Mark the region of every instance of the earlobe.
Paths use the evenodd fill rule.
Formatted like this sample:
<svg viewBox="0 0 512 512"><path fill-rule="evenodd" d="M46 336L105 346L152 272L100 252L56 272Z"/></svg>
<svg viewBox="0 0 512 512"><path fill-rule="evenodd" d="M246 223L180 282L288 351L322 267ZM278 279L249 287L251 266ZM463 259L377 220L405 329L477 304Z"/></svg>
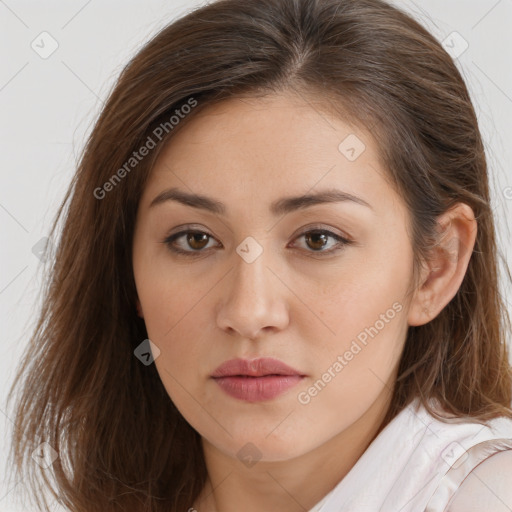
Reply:
<svg viewBox="0 0 512 512"><path fill-rule="evenodd" d="M431 256L423 268L420 281L409 309L408 320L409 325L414 326L424 325L436 317L442 310L454 297L462 284L471 256L475 242L477 230L477 223L472 209L466 203L458 203L457 205L438 218L439 230L439 241L431 250Z"/></svg>

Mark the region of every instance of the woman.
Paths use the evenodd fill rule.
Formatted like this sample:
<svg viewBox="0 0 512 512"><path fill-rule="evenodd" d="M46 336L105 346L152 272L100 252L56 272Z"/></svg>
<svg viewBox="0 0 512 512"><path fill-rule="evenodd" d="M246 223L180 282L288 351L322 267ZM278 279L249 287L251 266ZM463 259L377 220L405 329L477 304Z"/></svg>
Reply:
<svg viewBox="0 0 512 512"><path fill-rule="evenodd" d="M93 130L59 216L66 218L49 278L40 319L14 384L21 388L16 405L13 459L19 472L26 468L35 491L39 476L64 506L73 511L256 511L494 511L512 506L506 476L512 467L512 382L505 337L508 318L499 292L495 233L484 149L468 91L453 61L431 34L404 13L379 0L219 0L201 8L168 25L142 49L124 69Z"/></svg>

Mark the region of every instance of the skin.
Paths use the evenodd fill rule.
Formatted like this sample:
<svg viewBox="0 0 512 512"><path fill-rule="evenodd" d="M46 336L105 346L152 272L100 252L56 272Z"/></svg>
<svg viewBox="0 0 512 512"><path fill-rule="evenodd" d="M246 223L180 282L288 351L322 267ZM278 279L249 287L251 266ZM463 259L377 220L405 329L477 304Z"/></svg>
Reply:
<svg viewBox="0 0 512 512"><path fill-rule="evenodd" d="M248 512L265 510L304 511L313 506L347 474L378 433L388 407L408 326L424 324L434 318L454 296L464 276L471 251L458 252L458 247L473 248L477 225L470 208L461 204L438 220L446 230L450 254L441 245L421 272L420 285L411 296L406 294L412 279L413 252L408 232L409 216L403 201L385 180L376 145L369 132L323 112L310 101L285 93L259 98L226 100L199 113L178 131L158 159L140 201L133 244L133 267L137 290L139 315L144 318L150 340L161 350L154 362L167 392L188 423L201 435L209 478L201 496L191 506L200 512L244 510ZM209 376L222 362L237 357L250 359L263 356L278 358L307 376L299 384L271 401L246 402L227 396ZM355 338L396 304L401 308L357 354L305 405L298 400L350 347ZM316 205L275 217L268 209L273 200L330 188L340 189L366 201L371 207L348 201ZM225 217L171 201L149 208L152 199L170 187L209 196L227 205ZM192 228L212 236L191 246L184 235L174 245L199 256L176 255L162 242L169 234ZM324 244L303 234L314 229L325 229L354 241L337 252L322 256L321 252L337 246L337 241L329 235ZM349 134L355 134L367 147L355 161L349 161L337 148ZM235 250L250 235L264 251L249 264ZM258 462L248 467L236 453L249 442L257 448Z"/></svg>
<svg viewBox="0 0 512 512"><path fill-rule="evenodd" d="M466 477L447 507L447 512L510 512L512 508L512 489L510 485L510 476L512 469L512 450L506 450L493 455L482 462Z"/></svg>

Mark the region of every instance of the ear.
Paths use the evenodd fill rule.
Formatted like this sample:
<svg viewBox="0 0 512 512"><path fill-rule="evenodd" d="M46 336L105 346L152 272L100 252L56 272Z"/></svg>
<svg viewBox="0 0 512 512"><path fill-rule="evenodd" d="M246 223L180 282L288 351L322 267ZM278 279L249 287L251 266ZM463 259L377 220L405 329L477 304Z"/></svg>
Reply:
<svg viewBox="0 0 512 512"><path fill-rule="evenodd" d="M136 304L137 314L139 317L144 318L141 305L139 299L137 298Z"/></svg>
<svg viewBox="0 0 512 512"><path fill-rule="evenodd" d="M439 232L439 241L432 249L430 258L424 265L418 287L415 292L408 313L408 323L412 326L424 325L436 317L457 293L463 280L470 260L476 238L477 224L472 208L464 203L458 203L438 218Z"/></svg>

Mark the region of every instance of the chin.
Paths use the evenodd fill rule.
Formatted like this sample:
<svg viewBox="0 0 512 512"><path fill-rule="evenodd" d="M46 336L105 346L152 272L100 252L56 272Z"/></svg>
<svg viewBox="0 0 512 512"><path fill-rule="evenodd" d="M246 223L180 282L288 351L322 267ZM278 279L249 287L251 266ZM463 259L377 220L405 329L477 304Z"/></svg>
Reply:
<svg viewBox="0 0 512 512"><path fill-rule="evenodd" d="M303 447L301 442L297 439L293 439L286 441L280 438L270 438L265 434L240 436L230 440L229 446L226 447L230 456L244 462L249 467L256 462L277 462L289 460L298 457L307 451L306 447Z"/></svg>

